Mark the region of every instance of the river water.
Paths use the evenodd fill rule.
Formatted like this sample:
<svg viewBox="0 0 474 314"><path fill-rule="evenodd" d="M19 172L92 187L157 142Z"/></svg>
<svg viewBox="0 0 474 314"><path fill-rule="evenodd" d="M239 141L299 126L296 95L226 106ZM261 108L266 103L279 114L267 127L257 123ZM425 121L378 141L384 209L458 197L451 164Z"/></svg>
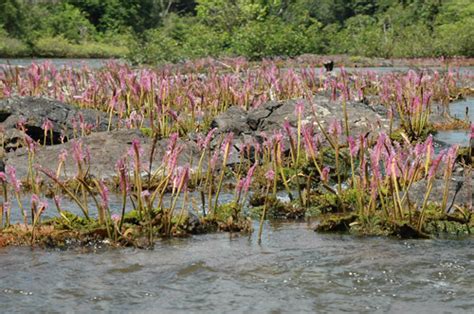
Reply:
<svg viewBox="0 0 474 314"><path fill-rule="evenodd" d="M265 226L262 244L257 244L255 232L251 237L226 234L213 234L159 242L153 250L125 249L101 249L82 251L60 251L23 248L8 248L0 250L0 302L2 312L149 312L171 313L180 312L253 312L257 313L306 312L332 313L339 312L453 313L472 313L474 309L474 242L470 240L414 240L406 241L384 238L358 238L347 235L317 234L307 223L270 223Z"/></svg>

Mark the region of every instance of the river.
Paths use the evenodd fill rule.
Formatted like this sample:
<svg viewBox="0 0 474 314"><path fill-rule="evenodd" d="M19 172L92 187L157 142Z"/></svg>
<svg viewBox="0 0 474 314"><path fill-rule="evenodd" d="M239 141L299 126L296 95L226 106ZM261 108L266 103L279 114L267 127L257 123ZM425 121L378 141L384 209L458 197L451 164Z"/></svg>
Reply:
<svg viewBox="0 0 474 314"><path fill-rule="evenodd" d="M404 241L387 238L359 238L347 235L315 233L307 223L268 223L265 228L262 244L257 244L255 232L251 237L226 234L212 234L158 242L153 250L125 249L92 249L61 251L24 248L8 248L0 250L0 300L3 312L151 312L169 313L182 312L258 313L303 312L333 313L338 312L455 313L472 313L474 309L474 242L470 240L416 240Z"/></svg>

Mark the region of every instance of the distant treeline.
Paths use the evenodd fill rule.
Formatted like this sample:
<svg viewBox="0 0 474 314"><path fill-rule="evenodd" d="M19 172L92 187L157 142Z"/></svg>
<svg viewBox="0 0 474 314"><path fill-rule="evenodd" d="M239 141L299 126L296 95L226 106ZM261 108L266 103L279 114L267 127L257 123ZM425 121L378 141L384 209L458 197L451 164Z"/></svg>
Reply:
<svg viewBox="0 0 474 314"><path fill-rule="evenodd" d="M474 56L474 1L470 0L57 0L53 1L39 0L0 0L0 56L100 57L127 57L136 62L155 63L165 61L177 61L208 56L244 56L250 59L277 56L294 56L306 53L321 54L346 54L373 57L399 57Z"/></svg>

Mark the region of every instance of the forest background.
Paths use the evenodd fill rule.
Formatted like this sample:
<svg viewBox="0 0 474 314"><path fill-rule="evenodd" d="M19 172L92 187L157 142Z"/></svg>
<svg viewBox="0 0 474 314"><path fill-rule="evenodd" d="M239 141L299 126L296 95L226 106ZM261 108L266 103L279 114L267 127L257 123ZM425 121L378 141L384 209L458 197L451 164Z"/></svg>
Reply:
<svg viewBox="0 0 474 314"><path fill-rule="evenodd" d="M0 57L50 57L107 58L111 57L126 58L135 63L147 63L174 62L205 57L243 56L251 60L257 60L268 57L291 57L303 54L345 54L355 56L392 58L409 57L474 56L474 1L470 0L196 0L58 0L54 1L26 0L0 0Z"/></svg>

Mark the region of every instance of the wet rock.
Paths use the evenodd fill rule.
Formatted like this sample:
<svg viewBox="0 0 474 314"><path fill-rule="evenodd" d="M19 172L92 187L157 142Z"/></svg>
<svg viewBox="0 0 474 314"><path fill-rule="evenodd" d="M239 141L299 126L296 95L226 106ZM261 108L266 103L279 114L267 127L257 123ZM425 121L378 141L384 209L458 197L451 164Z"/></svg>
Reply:
<svg viewBox="0 0 474 314"><path fill-rule="evenodd" d="M115 164L121 158L127 155L133 140L136 139L140 141L140 146L142 150L143 173L146 174L148 170L155 171L162 164L168 143L167 139L159 140L156 145L154 150L151 168L149 163L153 140L145 136L139 130L118 130L110 132L97 132L85 137L62 144L51 146L39 147L35 155L34 164L40 165L55 172L59 165L58 156L65 150L68 155L60 177L64 179L72 178L76 175L78 170L76 163L73 158L73 145L75 141L81 141L84 151L87 150L90 157L90 163L88 167L89 175L98 178L108 180L116 175ZM6 154L6 163L16 167L18 177L24 179L28 176L28 154L25 148L22 148ZM183 166L188 164L197 165L200 155L200 151L196 143L189 141L178 140L178 143L183 149L178 159L177 164ZM204 163L204 168L207 163Z"/></svg>
<svg viewBox="0 0 474 314"><path fill-rule="evenodd" d="M106 113L100 111L89 109L82 109L57 101L44 98L30 97L14 97L0 100L0 127L3 131L6 151L14 150L19 147L23 138L23 134L16 129L18 122L23 121L27 130L26 132L33 140L43 142L44 136L43 122L47 119L52 122L52 135L48 131L46 144L48 145L61 143L61 136L65 141L81 133L81 125L90 131L104 131L108 129L109 118ZM118 120L114 117L111 125L113 129L116 125Z"/></svg>
<svg viewBox="0 0 474 314"><path fill-rule="evenodd" d="M320 232L346 232L350 230L350 225L358 219L357 215L353 214L346 215L331 215L327 217L317 225L315 231Z"/></svg>
<svg viewBox="0 0 474 314"><path fill-rule="evenodd" d="M446 212L454 210L452 209L451 204L465 205L468 206L472 205L472 200L474 199L474 195L473 191L470 187L469 181L474 182L474 172L469 179L461 176L453 176L449 183L448 188L447 208L444 208ZM416 202L420 207L426 194L428 184L426 180L421 180L413 184L409 191L409 197L412 202ZM428 200L431 202L441 203L442 202L445 185L445 180L438 178L433 180L433 186Z"/></svg>
<svg viewBox="0 0 474 314"><path fill-rule="evenodd" d="M405 223L399 225L397 224L393 227L392 234L394 236L396 236L402 239L429 239L430 237L429 235L422 232L418 230L413 226L409 224Z"/></svg>

